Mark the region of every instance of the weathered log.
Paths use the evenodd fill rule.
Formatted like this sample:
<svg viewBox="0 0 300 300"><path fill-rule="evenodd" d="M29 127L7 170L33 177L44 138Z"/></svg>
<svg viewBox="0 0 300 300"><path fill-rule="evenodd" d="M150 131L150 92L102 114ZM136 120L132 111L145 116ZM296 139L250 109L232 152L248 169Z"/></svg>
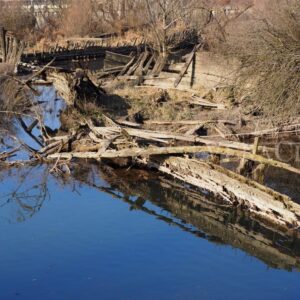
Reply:
<svg viewBox="0 0 300 300"><path fill-rule="evenodd" d="M190 125L192 126L197 125L216 124L221 124L236 125L236 122L235 122L228 120L206 120L202 121L198 120L191 120L173 121L168 121L152 120L148 120L143 123L150 125Z"/></svg>
<svg viewBox="0 0 300 300"><path fill-rule="evenodd" d="M213 146L227 147L231 149L234 149L246 151L252 151L253 146L248 144L237 142L233 142L225 140L219 141L214 140L207 138L202 138L194 136L182 135L177 134L173 134L169 132L160 132L156 131L144 130L132 128L123 128L129 135L139 138L150 140L154 140L161 139L161 140L182 141L192 143L198 143L206 145ZM99 134L101 136L116 134L121 134L122 128L120 127L93 127L92 125L91 129L95 134ZM266 147L259 147L259 151L265 152L274 150Z"/></svg>
<svg viewBox="0 0 300 300"><path fill-rule="evenodd" d="M126 149L118 151L113 150L109 150L102 154L102 158L114 158L137 157L143 157L154 156L167 155L186 154L190 154L205 153L232 156L253 161L274 167L281 168L294 173L300 174L300 169L295 168L288 164L261 156L257 155L244 151L214 146L182 146L180 147L159 147L155 148L151 147L147 148L136 148Z"/></svg>
<svg viewBox="0 0 300 300"><path fill-rule="evenodd" d="M199 188L207 190L215 195L220 197L229 205L235 206L239 205L248 211L253 217L266 223L271 223L278 226L284 230L292 229L299 237L300 217L300 205L294 202L288 197L278 193L264 186L243 177L221 167L205 163L197 160L175 157L170 157L166 159L156 160L148 162L148 166L154 167L163 173L170 175L175 178Z"/></svg>

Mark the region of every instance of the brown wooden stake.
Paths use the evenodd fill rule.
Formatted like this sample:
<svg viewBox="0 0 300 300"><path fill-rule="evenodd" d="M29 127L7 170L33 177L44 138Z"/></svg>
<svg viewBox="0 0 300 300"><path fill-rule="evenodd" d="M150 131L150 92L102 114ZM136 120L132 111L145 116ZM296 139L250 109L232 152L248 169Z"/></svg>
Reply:
<svg viewBox="0 0 300 300"><path fill-rule="evenodd" d="M0 27L0 42L2 57L3 62L6 62L7 56L6 50L6 46L5 29L2 27Z"/></svg>

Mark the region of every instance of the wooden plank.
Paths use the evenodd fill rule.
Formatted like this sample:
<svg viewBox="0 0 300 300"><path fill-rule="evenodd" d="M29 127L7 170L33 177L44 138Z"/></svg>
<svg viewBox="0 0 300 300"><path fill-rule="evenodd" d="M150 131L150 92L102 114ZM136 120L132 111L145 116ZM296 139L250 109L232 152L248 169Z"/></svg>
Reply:
<svg viewBox="0 0 300 300"><path fill-rule="evenodd" d="M288 197L249 179L216 165L208 164L202 161L191 159L176 157L170 157L165 159L150 160L147 165L184 182L196 187L207 190L216 195L222 198L225 203L236 207L235 201L246 207L246 209L253 216L268 225L271 223L278 226L283 229L290 228L290 234L300 235L297 229L300 225L300 205L294 202Z"/></svg>
<svg viewBox="0 0 300 300"><path fill-rule="evenodd" d="M222 155L237 157L257 162L274 167L280 168L300 175L300 169L294 167L288 164L261 156L244 151L220 147L212 146L181 146L177 147L162 147L152 148L154 147L146 148L133 148L121 150L120 151L110 150L103 153L102 158L116 158L139 157L158 156L163 155L186 154L206 153Z"/></svg>
<svg viewBox="0 0 300 300"><path fill-rule="evenodd" d="M6 46L5 29L2 27L0 27L0 44L1 48L2 60L4 62L6 62Z"/></svg>
<svg viewBox="0 0 300 300"><path fill-rule="evenodd" d="M143 75L143 71L144 65L149 55L149 52L147 51L145 51L142 56L141 60L137 68L134 73L134 75L141 76Z"/></svg>
<svg viewBox="0 0 300 300"><path fill-rule="evenodd" d="M131 56L123 55L124 54L115 53L110 51L106 51L105 54L105 59L108 60L117 62L121 64L128 64L132 58Z"/></svg>
<svg viewBox="0 0 300 300"><path fill-rule="evenodd" d="M136 62L136 63L131 66L128 71L127 74L129 76L133 75L136 70L140 64L143 58L143 54L144 56L143 52L142 55L141 53Z"/></svg>
<svg viewBox="0 0 300 300"><path fill-rule="evenodd" d="M166 64L168 57L167 57L160 55L157 60L151 74L152 75L155 77L159 76L160 74L164 68Z"/></svg>
<svg viewBox="0 0 300 300"><path fill-rule="evenodd" d="M136 57L132 57L132 59L124 66L119 75L120 76L121 76L127 73L130 67L132 66L136 59Z"/></svg>
<svg viewBox="0 0 300 300"><path fill-rule="evenodd" d="M150 70L151 65L153 62L155 58L155 54L154 53L148 61L146 65L143 70L143 72L146 76L147 75L149 68Z"/></svg>
<svg viewBox="0 0 300 300"><path fill-rule="evenodd" d="M149 140L153 139L155 140L159 139L161 140L178 141L182 141L192 143L196 143L203 144L209 146L226 147L231 149L235 149L245 151L252 151L253 146L245 143L228 141L229 140L213 140L208 138L202 137L198 137L190 135L186 135L174 134L170 132L166 132L146 130L139 130L131 128L125 128L115 127L111 128L107 127L90 127L97 136L98 133L101 137L106 131L110 132L112 131L120 134L121 130L125 130L131 136L135 137ZM273 151L273 148L259 147L259 152L266 152Z"/></svg>

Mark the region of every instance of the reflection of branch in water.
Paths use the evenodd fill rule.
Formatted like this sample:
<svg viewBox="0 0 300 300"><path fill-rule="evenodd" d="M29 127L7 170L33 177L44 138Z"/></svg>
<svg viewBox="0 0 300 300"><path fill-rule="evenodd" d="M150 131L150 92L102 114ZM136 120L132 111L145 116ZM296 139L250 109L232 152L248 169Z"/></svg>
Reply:
<svg viewBox="0 0 300 300"><path fill-rule="evenodd" d="M9 204L14 203L18 206L18 214L17 221L22 222L36 214L41 208L45 200L50 197L50 196L47 184L49 175L48 169L44 168L43 172L38 172L39 176L39 182L34 184L30 185L30 176L34 170L36 173L36 167L32 167L25 169L27 170L22 169L23 173L17 177L18 179L18 184L13 191L8 194L1 196L1 198L6 199L4 203L0 204L1 208Z"/></svg>

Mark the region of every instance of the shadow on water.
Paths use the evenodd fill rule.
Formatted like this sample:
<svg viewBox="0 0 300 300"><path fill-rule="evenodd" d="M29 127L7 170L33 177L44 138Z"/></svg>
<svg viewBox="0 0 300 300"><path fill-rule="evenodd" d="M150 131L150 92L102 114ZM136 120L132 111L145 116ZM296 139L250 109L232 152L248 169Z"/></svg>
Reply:
<svg viewBox="0 0 300 300"><path fill-rule="evenodd" d="M132 212L138 210L163 222L176 227L187 233L219 245L228 245L242 250L248 254L259 259L272 268L284 269L289 271L300 270L300 240L296 238L289 238L275 229L269 228L253 220L238 210L219 205L207 195L191 189L181 183L172 181L167 178L142 170L115 170L109 167L101 168L97 165L80 165L75 166L72 170L72 176L66 178L49 175L49 169L45 166L40 166L29 168L15 169L0 173L0 182L4 181L6 177L14 178L14 184L7 189L4 195L1 191L0 216L4 216L2 211L9 208L9 223L25 222L36 215L43 207L44 202L54 196L48 186L52 180L67 193L76 193L84 186L108 194L113 198L126 203Z"/></svg>

